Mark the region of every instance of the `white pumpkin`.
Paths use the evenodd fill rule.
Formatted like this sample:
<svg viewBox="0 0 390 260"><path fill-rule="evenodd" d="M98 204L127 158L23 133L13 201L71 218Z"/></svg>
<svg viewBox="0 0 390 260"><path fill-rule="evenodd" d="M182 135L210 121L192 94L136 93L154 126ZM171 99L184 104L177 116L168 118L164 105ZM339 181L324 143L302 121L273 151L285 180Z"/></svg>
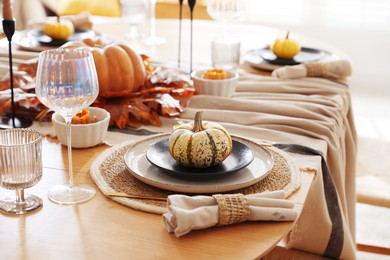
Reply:
<svg viewBox="0 0 390 260"><path fill-rule="evenodd" d="M212 122L202 122L202 111L196 113L195 120L191 123L181 124L174 129L169 139L168 144L169 151L173 158L181 164L187 167L204 168L217 165L223 162L228 157L232 150L232 140L226 129L218 123Z"/></svg>

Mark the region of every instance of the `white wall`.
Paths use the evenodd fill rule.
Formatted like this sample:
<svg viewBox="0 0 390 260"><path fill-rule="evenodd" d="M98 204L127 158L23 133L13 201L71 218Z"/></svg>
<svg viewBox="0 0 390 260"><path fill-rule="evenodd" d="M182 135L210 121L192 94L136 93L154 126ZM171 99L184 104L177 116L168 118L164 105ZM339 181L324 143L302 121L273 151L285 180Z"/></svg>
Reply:
<svg viewBox="0 0 390 260"><path fill-rule="evenodd" d="M353 66L352 91L372 95L390 96L390 0L270 0L266 1L258 0L246 0L246 14L243 20L261 24L274 26L312 37L328 43L343 51L351 59Z"/></svg>

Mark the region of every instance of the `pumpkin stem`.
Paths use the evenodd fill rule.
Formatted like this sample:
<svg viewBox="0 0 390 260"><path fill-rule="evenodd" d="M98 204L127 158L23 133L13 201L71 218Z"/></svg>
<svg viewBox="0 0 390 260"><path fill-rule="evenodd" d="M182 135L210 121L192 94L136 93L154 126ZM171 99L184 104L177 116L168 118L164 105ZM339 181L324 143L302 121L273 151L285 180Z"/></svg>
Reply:
<svg viewBox="0 0 390 260"><path fill-rule="evenodd" d="M202 117L203 111L200 111L196 112L196 113L194 121L194 125L193 132L199 132L205 130L203 127L202 122Z"/></svg>
<svg viewBox="0 0 390 260"><path fill-rule="evenodd" d="M57 16L57 22L60 23L60 16Z"/></svg>
<svg viewBox="0 0 390 260"><path fill-rule="evenodd" d="M291 32L287 31L286 38L287 39L289 39L289 33Z"/></svg>

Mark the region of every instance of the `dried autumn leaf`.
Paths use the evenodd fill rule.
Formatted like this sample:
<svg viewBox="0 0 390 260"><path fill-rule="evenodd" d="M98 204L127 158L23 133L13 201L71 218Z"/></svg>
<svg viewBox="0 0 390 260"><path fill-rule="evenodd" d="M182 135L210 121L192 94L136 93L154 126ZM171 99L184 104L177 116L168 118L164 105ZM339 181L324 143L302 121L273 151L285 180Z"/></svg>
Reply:
<svg viewBox="0 0 390 260"><path fill-rule="evenodd" d="M161 85L159 84L168 85L174 84L180 82L186 82L186 83L190 82L190 79L188 73L175 69L162 67L157 67L152 73L152 74L149 79L152 85Z"/></svg>
<svg viewBox="0 0 390 260"><path fill-rule="evenodd" d="M26 62L19 65L18 67L18 71L22 71L27 73L30 77L35 78L38 65L38 59L33 59L26 61Z"/></svg>
<svg viewBox="0 0 390 260"><path fill-rule="evenodd" d="M159 116L159 115L156 110L151 109L149 106L143 103L144 100L137 99L134 103L129 106L129 112L143 124L146 125L150 125L161 126L161 122Z"/></svg>
<svg viewBox="0 0 390 260"><path fill-rule="evenodd" d="M122 129L126 127L128 119L127 105L128 104L120 102L116 102L118 103L111 103L99 104L99 106L107 110L110 114L110 120L109 125L112 126L116 125L118 128Z"/></svg>
<svg viewBox="0 0 390 260"><path fill-rule="evenodd" d="M122 130L128 126L137 128L141 126L141 124L150 125L161 126L161 123L158 112L154 110L143 102L146 100L139 98L135 98L133 99L107 100L99 100L98 106L103 107L110 113L111 117L110 122L110 126L116 126Z"/></svg>
<svg viewBox="0 0 390 260"><path fill-rule="evenodd" d="M148 56L147 55L141 54L141 57L143 61L144 65L145 68L147 72L152 72L154 69L150 62L150 60Z"/></svg>
<svg viewBox="0 0 390 260"><path fill-rule="evenodd" d="M160 114L164 116L171 117L178 116L183 110L181 106L179 101L173 98L172 97L171 95L167 94L163 94L153 99L148 99L145 101L149 104L147 105L160 113L158 114Z"/></svg>
<svg viewBox="0 0 390 260"><path fill-rule="evenodd" d="M14 98L15 110L18 114L22 114L29 117L33 118L41 112L45 107L45 106L41 104L36 95L32 93L28 93L17 87L14 91ZM11 113L11 89L0 91L0 115L6 113Z"/></svg>
<svg viewBox="0 0 390 260"><path fill-rule="evenodd" d="M14 89L20 88L26 90L33 90L33 87L30 85L34 83L34 79L25 72L23 71L15 71L13 74L13 79L14 79L13 83ZM7 73L1 77L0 82L0 91L10 89L10 75L11 74Z"/></svg>
<svg viewBox="0 0 390 260"><path fill-rule="evenodd" d="M160 115L169 117L178 116L183 110L180 101L185 100L195 94L195 89L191 86L188 75L177 70L151 66L148 56L142 55L148 78L139 91L135 92L126 91L109 93L104 97L99 96L93 105L107 110L111 114L110 126L115 126L121 129L128 127L138 128L142 125L149 125L162 126ZM25 113L40 120L50 118L52 111L41 104L35 95L29 96L27 92L32 92L36 89L34 80L37 66L37 61L33 61L19 66L14 78L14 89L18 91L18 96L15 96L15 103L17 104L18 112ZM10 96L7 92L0 93L0 114L9 113L11 107ZM3 76L0 80L0 90L5 89L9 90L9 76Z"/></svg>
<svg viewBox="0 0 390 260"><path fill-rule="evenodd" d="M141 122L137 119L131 114L129 114L129 118L127 124L128 127L137 129L138 128L142 126Z"/></svg>

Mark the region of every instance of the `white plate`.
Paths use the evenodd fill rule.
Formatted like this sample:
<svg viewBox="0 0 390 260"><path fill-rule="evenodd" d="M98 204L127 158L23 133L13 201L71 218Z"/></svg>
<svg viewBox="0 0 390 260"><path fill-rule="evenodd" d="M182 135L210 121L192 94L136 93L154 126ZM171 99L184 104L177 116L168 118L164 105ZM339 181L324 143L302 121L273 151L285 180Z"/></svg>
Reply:
<svg viewBox="0 0 390 260"><path fill-rule="evenodd" d="M20 49L28 51L34 51L39 52L51 49L54 47L45 46L41 45L38 40L39 39L28 37L28 31L26 30L24 31L19 31L15 32L15 33L12 40Z"/></svg>
<svg viewBox="0 0 390 260"><path fill-rule="evenodd" d="M152 137L137 143L127 151L124 157L125 164L130 173L136 178L141 181L152 186L172 191L187 193L208 193L225 192L247 187L256 183L267 176L273 166L274 162L270 153L260 145L247 139L232 136L233 139L242 142L250 148L254 154L254 161L243 169L230 174L222 178L198 179L178 178L170 175L150 163L146 157L146 153L150 146L169 137L169 133L155 137Z"/></svg>
<svg viewBox="0 0 390 260"><path fill-rule="evenodd" d="M252 67L258 69L268 71L272 71L282 66L274 64L272 64L266 61L259 55L258 54L258 50L256 49L257 50L252 50L247 52L244 56L244 60Z"/></svg>
<svg viewBox="0 0 390 260"><path fill-rule="evenodd" d="M294 65L292 64L282 64L281 59L276 59L274 55L270 52L268 47L264 47L266 48L262 48L249 51L244 55L244 59L251 67L262 70L268 71L272 71L282 66L287 65ZM326 59L338 59L338 56L325 51L304 47L301 55L296 63L314 61Z"/></svg>
<svg viewBox="0 0 390 260"><path fill-rule="evenodd" d="M42 40L45 41L50 41L47 39L43 38L43 34L41 30L34 29L21 31L16 32L13 37L13 42L20 48L24 50L30 51L34 51L39 52L59 47L62 44L66 42L66 41L61 42L57 45L49 44L43 44ZM95 36L95 32L91 30L86 30L88 31L83 31L77 32L69 38L69 40L76 41L81 40L85 38L91 38Z"/></svg>

